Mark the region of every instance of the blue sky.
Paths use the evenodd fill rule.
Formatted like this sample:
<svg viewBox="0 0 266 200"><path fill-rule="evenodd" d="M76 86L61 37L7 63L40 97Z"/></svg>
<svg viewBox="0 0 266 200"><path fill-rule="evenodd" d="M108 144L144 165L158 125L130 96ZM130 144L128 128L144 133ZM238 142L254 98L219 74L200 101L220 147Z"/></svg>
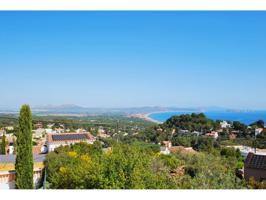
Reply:
<svg viewBox="0 0 266 200"><path fill-rule="evenodd" d="M265 90L266 82L266 28L265 24L266 12L201 12L0 12L0 105L16 107L24 103L28 103L32 105L63 104L75 104L83 106L92 107L166 106L192 107L201 106L218 106L234 108L266 109L266 94Z"/></svg>

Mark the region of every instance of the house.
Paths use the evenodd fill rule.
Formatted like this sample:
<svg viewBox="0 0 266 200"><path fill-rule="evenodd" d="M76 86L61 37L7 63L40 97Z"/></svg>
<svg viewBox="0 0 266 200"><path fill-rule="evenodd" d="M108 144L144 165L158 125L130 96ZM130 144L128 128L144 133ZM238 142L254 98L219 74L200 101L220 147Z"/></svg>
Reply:
<svg viewBox="0 0 266 200"><path fill-rule="evenodd" d="M7 153L7 154L11 155L14 154L14 144L15 143L11 142L8 144Z"/></svg>
<svg viewBox="0 0 266 200"><path fill-rule="evenodd" d="M14 154L14 144L16 140L16 137L12 134L8 134L6 138L8 146L7 144L7 152L6 150L7 154Z"/></svg>
<svg viewBox="0 0 266 200"><path fill-rule="evenodd" d="M46 134L50 134L53 133L53 129L49 128L47 129L45 129Z"/></svg>
<svg viewBox="0 0 266 200"><path fill-rule="evenodd" d="M169 155L171 153L169 148L162 146L164 147L160 147L160 154Z"/></svg>
<svg viewBox="0 0 266 200"><path fill-rule="evenodd" d="M171 141L164 141L163 140L162 145L160 148L160 154L168 155L172 152L170 152L170 147L171 149L172 145Z"/></svg>
<svg viewBox="0 0 266 200"><path fill-rule="evenodd" d="M41 128L36 129L38 130L34 130L34 132L33 136L37 138L41 138L45 133L45 129Z"/></svg>
<svg viewBox="0 0 266 200"><path fill-rule="evenodd" d="M93 136L89 133L64 133L60 134L48 134L47 136L47 140L46 144L49 152L52 151L54 151L55 148L62 146L69 145L82 142L85 142L89 144L93 144L95 141L96 140L94 136Z"/></svg>
<svg viewBox="0 0 266 200"><path fill-rule="evenodd" d="M52 123L54 124L47 124L47 126L49 129L54 128L52 127L56 124Z"/></svg>
<svg viewBox="0 0 266 200"><path fill-rule="evenodd" d="M14 127L12 126L8 126L4 128L8 131L13 131L14 129Z"/></svg>
<svg viewBox="0 0 266 200"><path fill-rule="evenodd" d="M76 133L85 133L87 131L84 129L80 128L76 130Z"/></svg>
<svg viewBox="0 0 266 200"><path fill-rule="evenodd" d="M214 131L210 131L212 132L206 134L206 136L213 137L215 139L217 139L219 136L218 132Z"/></svg>
<svg viewBox="0 0 266 200"><path fill-rule="evenodd" d="M256 129L255 130L255 134L256 136L262 133L264 129L262 128L258 128Z"/></svg>
<svg viewBox="0 0 266 200"><path fill-rule="evenodd" d="M0 130L0 137L2 137L5 133L6 135L6 131L4 130Z"/></svg>
<svg viewBox="0 0 266 200"><path fill-rule="evenodd" d="M248 180L252 177L257 181L266 181L266 155L260 155L252 153L249 153L245 161L244 168L244 177L247 181Z"/></svg>
<svg viewBox="0 0 266 200"><path fill-rule="evenodd" d="M36 123L38 124L34 124L34 127L38 129L41 128L43 128L43 124L41 123Z"/></svg>
<svg viewBox="0 0 266 200"><path fill-rule="evenodd" d="M226 121L222 121L221 123L220 121L220 126L222 129L231 128L231 124L230 124Z"/></svg>
<svg viewBox="0 0 266 200"><path fill-rule="evenodd" d="M65 130L63 128L59 127L60 128L55 128L55 133L56 133L60 134L65 132Z"/></svg>
<svg viewBox="0 0 266 200"><path fill-rule="evenodd" d="M0 155L0 190L3 189L15 189L15 173L16 175L15 169L15 165L16 155ZM43 162L45 158L45 155L35 155L33 156L34 166L34 172L33 177L34 187L39 189L42 185L43 181L43 176L44 166Z"/></svg>
<svg viewBox="0 0 266 200"><path fill-rule="evenodd" d="M164 141L162 142L163 146L164 146L168 148L171 148L172 146L172 142L170 141Z"/></svg>
<svg viewBox="0 0 266 200"><path fill-rule="evenodd" d="M237 145L235 146L226 146L228 147L232 147L236 149L240 149L239 150L241 154L244 158L248 158L247 157L249 153L253 153L257 155L266 155L266 150L264 149L260 149L256 148L256 152L254 148L247 146Z"/></svg>

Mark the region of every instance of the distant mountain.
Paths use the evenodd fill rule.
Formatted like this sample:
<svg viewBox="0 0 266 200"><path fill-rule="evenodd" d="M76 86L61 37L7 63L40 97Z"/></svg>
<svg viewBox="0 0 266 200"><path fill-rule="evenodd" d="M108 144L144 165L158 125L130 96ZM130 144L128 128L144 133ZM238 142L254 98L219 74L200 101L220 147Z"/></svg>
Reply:
<svg viewBox="0 0 266 200"><path fill-rule="evenodd" d="M58 111L69 112L77 112L82 111L86 108L72 104L67 104L63 105L49 105L33 107L32 108L33 113L35 111L40 112L51 111L60 112Z"/></svg>
<svg viewBox="0 0 266 200"><path fill-rule="evenodd" d="M80 114L84 115L97 114L113 114L111 113L120 114L130 114L145 113L162 112L181 111L204 112L208 111L225 112L235 112L238 110L229 109L221 107L211 106L213 107L206 107L188 108L174 107L152 106L135 107L121 108L89 108L80 106L73 104L65 104L63 105L51 105L37 106L33 106L32 109L33 114L47 115L52 114L58 114L56 115L65 114ZM5 106L0 106L0 113L18 113L19 109L20 108L12 108Z"/></svg>
<svg viewBox="0 0 266 200"><path fill-rule="evenodd" d="M114 113L128 114L145 113L158 112L177 111L183 111L190 110L188 111L194 110L196 111L198 109L188 108L167 107L153 106L136 107L122 108L88 108L75 105L71 104L68 104L64 105L56 105L58 106L52 105L40 106L32 107L32 112L36 114L93 114Z"/></svg>

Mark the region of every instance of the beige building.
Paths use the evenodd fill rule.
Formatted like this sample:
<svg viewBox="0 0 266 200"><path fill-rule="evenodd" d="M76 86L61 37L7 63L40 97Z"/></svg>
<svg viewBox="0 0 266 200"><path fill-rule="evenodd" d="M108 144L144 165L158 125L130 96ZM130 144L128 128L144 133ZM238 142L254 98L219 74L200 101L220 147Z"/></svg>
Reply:
<svg viewBox="0 0 266 200"><path fill-rule="evenodd" d="M14 155L0 155L0 189L15 189L15 174L16 176L15 168L15 164L16 156ZM33 156L34 162L34 173L33 175L34 187L37 188L41 187L43 182L43 178L44 168L43 162L45 158L45 155L35 155Z"/></svg>
<svg viewBox="0 0 266 200"><path fill-rule="evenodd" d="M60 134L48 134L47 137L47 143L46 143L49 153L50 151L54 151L54 149L58 147L63 146L69 145L82 142L85 142L89 144L93 144L95 142L96 138L92 135L89 133L64 133Z"/></svg>

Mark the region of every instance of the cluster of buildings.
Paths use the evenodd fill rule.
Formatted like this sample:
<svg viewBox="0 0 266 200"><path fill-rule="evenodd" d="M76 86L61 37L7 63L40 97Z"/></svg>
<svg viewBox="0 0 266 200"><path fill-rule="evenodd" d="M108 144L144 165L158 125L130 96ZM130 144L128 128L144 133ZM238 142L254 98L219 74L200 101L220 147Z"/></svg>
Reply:
<svg viewBox="0 0 266 200"><path fill-rule="evenodd" d="M195 135L204 135L208 137L210 137L216 139L220 136L219 135L225 131L227 131L229 136L229 139L236 139L237 135L241 132L238 130L234 130L232 124L227 122L228 121L221 121L220 124L220 128L216 130L212 130L205 133L198 131L194 131L192 132L188 130L184 130L184 129L179 130L179 133L184 134L191 134L191 133ZM262 133L266 128L259 128L255 129L255 136L256 136ZM172 134L174 134L176 133L176 129L175 128L172 130ZM163 131L162 129L158 128L157 131ZM249 129L252 130L252 127L248 126Z"/></svg>
<svg viewBox="0 0 266 200"><path fill-rule="evenodd" d="M43 124L39 123L36 125L35 123L34 128L35 126L36 130L33 130L33 140L35 139L38 144L37 147L40 153L44 153L44 154L54 150L56 148L60 146L70 145L73 144L81 142L85 142L89 144L93 144L96 139L96 138L87 131L84 129L80 128L76 130L72 133L70 129L65 129L65 128L64 124L60 124L55 127L55 123L47 124L45 129L42 125Z"/></svg>
<svg viewBox="0 0 266 200"><path fill-rule="evenodd" d="M38 141L33 147L34 171L34 177L33 179L35 188L40 188L43 183L44 166L43 162L45 158L45 154L51 151L54 151L54 149L61 146L70 145L77 143L84 142L89 144L93 144L96 140L96 138L84 129L78 129L74 132L70 132L69 130L66 130L62 127L57 128L53 128L52 125L46 129L43 128L41 124L38 124L33 131L33 141ZM14 150L14 144L15 137L11 134L6 134L6 132L0 132L6 135L7 143L8 143L6 151L6 155L0 155L0 189L15 189L15 164L16 156Z"/></svg>

